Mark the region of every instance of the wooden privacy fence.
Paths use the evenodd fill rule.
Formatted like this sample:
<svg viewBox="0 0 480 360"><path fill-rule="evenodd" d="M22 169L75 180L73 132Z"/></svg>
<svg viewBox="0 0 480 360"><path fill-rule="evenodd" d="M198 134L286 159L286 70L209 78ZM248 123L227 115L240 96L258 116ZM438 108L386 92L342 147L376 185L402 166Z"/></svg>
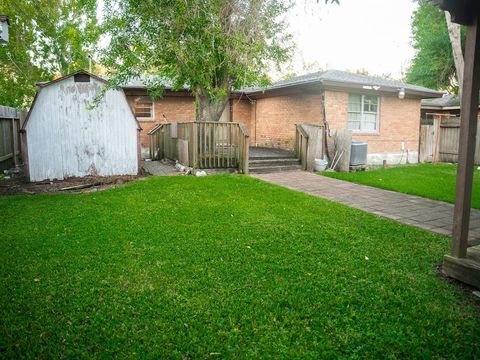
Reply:
<svg viewBox="0 0 480 360"><path fill-rule="evenodd" d="M249 144L249 135L243 124L231 122L176 122L156 125L148 134L149 140L150 156L152 160L168 159L177 160L184 165L196 168L208 169L223 168L235 168L246 174L248 170Z"/></svg>
<svg viewBox="0 0 480 360"><path fill-rule="evenodd" d="M324 155L324 127L319 125L309 124L296 124L295 153L296 156L300 161L303 170L312 171L314 170L314 161L316 158L322 159Z"/></svg>
<svg viewBox="0 0 480 360"><path fill-rule="evenodd" d="M21 151L20 134L19 132L20 128L20 119L23 115L21 111L13 108L0 105L0 171L2 171L19 165Z"/></svg>
<svg viewBox="0 0 480 360"><path fill-rule="evenodd" d="M420 134L419 162L457 162L458 160L460 125L460 118L453 116L436 114L433 117L433 124L421 125ZM477 131L475 155L475 164L480 165L480 128L477 122Z"/></svg>
<svg viewBox="0 0 480 360"><path fill-rule="evenodd" d="M300 162L303 170L307 170L307 158L308 148L309 136L304 128L301 124L296 124L295 152L296 157L300 159Z"/></svg>

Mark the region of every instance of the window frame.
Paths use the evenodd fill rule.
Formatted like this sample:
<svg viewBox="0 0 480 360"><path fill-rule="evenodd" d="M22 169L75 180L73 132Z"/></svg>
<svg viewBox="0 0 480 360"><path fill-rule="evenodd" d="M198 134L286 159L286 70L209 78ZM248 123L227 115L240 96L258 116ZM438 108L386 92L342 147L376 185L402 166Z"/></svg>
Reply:
<svg viewBox="0 0 480 360"><path fill-rule="evenodd" d="M381 99L380 95L360 93L348 93L347 116L347 129L348 129L355 133L375 134L379 134L380 128ZM365 97L375 97L377 100L377 112L365 111ZM375 124L375 130L369 130L364 128L365 119L364 118L364 114L376 115ZM360 114L360 129L352 129L350 126L350 114ZM360 96L360 112L350 110L351 96Z"/></svg>
<svg viewBox="0 0 480 360"><path fill-rule="evenodd" d="M155 112L155 103L153 98L149 96L139 96L135 98L133 105L133 112L138 121L153 121L155 117L154 110ZM151 106L150 117L137 116L136 114L136 110L137 102L144 99L149 99L151 102Z"/></svg>

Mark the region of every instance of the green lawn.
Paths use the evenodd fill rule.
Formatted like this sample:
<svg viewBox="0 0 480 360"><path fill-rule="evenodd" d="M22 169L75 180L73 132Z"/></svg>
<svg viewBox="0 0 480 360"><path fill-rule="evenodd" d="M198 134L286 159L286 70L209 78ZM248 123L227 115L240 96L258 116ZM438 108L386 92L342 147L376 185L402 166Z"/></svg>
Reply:
<svg viewBox="0 0 480 360"><path fill-rule="evenodd" d="M228 175L204 177L160 177L129 184L121 188L93 193L6 197L0 198L0 358L170 358L183 359L230 358L474 358L480 354L480 300L436 276L436 268L449 248L448 238L367 214L347 207L267 184L248 177Z"/></svg>
<svg viewBox="0 0 480 360"><path fill-rule="evenodd" d="M363 172L342 173L332 172L323 172L322 175L381 188L443 201L454 203L455 195L456 173L457 165L447 164L416 164L418 165L401 166L389 168L382 168L374 169ZM480 208L480 171L475 168L475 172L472 202L472 207L476 208Z"/></svg>

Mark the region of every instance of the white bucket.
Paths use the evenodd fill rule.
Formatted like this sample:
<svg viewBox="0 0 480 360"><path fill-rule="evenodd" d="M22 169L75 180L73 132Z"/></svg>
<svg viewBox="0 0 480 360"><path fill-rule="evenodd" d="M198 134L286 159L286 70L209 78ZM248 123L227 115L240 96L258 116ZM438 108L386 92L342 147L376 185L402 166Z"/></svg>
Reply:
<svg viewBox="0 0 480 360"><path fill-rule="evenodd" d="M321 159L315 159L314 162L314 170L317 171L322 172L320 171L325 171L328 164L329 163L325 160Z"/></svg>

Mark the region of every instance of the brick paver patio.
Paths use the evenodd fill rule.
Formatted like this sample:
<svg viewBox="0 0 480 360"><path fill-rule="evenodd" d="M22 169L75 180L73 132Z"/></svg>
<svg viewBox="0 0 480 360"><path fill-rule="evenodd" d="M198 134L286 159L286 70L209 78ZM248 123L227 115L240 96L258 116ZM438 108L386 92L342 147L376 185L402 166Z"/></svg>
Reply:
<svg viewBox="0 0 480 360"><path fill-rule="evenodd" d="M321 176L312 173L301 171L291 171L274 173L251 175L262 180L315 196L337 202L403 223L445 235L451 235L453 223L453 205L448 203L376 188ZM480 210L472 209L470 225L470 245L480 244Z"/></svg>

